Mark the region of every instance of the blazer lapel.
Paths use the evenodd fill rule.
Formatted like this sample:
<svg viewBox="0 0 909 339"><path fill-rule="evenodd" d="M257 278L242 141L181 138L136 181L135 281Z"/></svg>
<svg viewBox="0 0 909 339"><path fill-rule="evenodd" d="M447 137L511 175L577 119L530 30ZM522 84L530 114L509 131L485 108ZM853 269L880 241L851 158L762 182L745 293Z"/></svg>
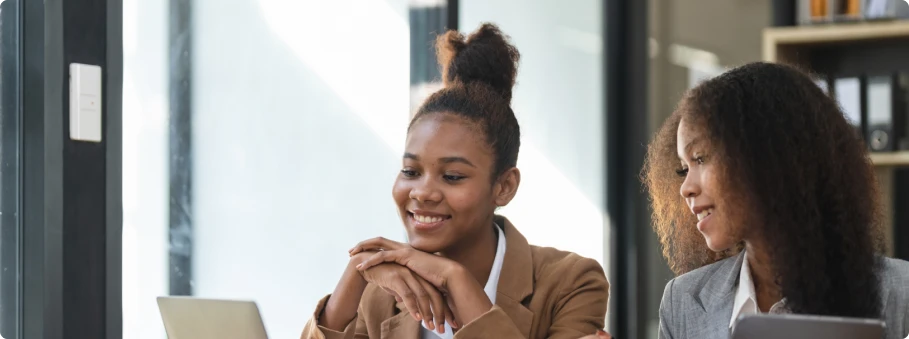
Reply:
<svg viewBox="0 0 909 339"><path fill-rule="evenodd" d="M381 323L381 339L396 339L400 338L407 339L420 339L420 323L412 318L403 303L397 303L396 308L401 311L396 315L386 320Z"/></svg>
<svg viewBox="0 0 909 339"><path fill-rule="evenodd" d="M523 305L523 301L533 293L533 285L534 281L533 264L531 253L531 248L526 239L507 219L501 216L495 216L496 224L501 226L505 235L506 243L505 255L497 288L496 303L511 319L516 326L522 333L525 338L530 337L530 332L533 321L534 313Z"/></svg>
<svg viewBox="0 0 909 339"><path fill-rule="evenodd" d="M735 260L728 260L711 275L706 277L704 285L699 294L699 299L704 310L707 325L705 338L710 339L724 339L730 337L730 329L729 324L731 319L734 302L734 292L737 285L740 271L744 256L744 251L741 252Z"/></svg>

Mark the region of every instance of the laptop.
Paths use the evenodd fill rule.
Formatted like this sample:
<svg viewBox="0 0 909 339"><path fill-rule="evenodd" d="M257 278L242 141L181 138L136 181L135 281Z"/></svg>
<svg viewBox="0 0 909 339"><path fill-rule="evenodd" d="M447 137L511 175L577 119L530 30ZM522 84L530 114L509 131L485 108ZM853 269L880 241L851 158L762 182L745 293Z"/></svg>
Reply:
<svg viewBox="0 0 909 339"><path fill-rule="evenodd" d="M885 325L883 321L876 319L869 319L783 314L762 314L760 315L746 315L737 320L732 337L734 339L764 339L768 338L783 339L821 338L830 339L879 339L884 337Z"/></svg>
<svg viewBox="0 0 909 339"><path fill-rule="evenodd" d="M175 297L158 297L157 301L168 339L227 339L232 338L255 339L267 339L267 334L256 303L251 301L223 300L173 296Z"/></svg>

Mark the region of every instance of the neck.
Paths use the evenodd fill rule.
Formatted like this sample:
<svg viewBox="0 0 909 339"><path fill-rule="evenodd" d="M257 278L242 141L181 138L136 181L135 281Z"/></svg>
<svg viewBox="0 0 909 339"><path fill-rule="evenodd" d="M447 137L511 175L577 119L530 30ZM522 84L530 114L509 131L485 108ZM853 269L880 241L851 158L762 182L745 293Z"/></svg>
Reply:
<svg viewBox="0 0 909 339"><path fill-rule="evenodd" d="M782 299L781 291L779 286L776 281L776 276L773 269L769 254L770 253L763 249L767 248L758 243L746 241L746 256L748 256L749 269L751 273L757 299L758 306L762 312L768 312L773 305Z"/></svg>
<svg viewBox="0 0 909 339"><path fill-rule="evenodd" d="M491 216L485 223L489 227L481 227L477 235L465 237L463 241L440 253L441 256L448 258L464 266L473 276L481 286L485 286L490 274L495 258L498 242L498 234L493 225L493 220Z"/></svg>

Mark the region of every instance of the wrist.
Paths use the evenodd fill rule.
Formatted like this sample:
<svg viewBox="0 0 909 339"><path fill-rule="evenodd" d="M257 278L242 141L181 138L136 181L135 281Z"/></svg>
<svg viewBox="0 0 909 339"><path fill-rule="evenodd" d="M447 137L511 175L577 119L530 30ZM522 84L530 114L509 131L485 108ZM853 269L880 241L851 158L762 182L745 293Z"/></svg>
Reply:
<svg viewBox="0 0 909 339"><path fill-rule="evenodd" d="M365 290L365 288L368 283L364 277L362 272L356 266L363 262L366 258L359 256L355 256L351 257L345 270L342 276L342 281L344 281L347 286L355 289L356 290Z"/></svg>
<svg viewBox="0 0 909 339"><path fill-rule="evenodd" d="M443 276L442 283L440 287L440 291L451 293L452 290L463 290L473 284L478 284L478 283L471 273L464 267L457 263L453 263L449 268L444 271Z"/></svg>
<svg viewBox="0 0 909 339"><path fill-rule="evenodd" d="M482 285L464 267L453 270L451 275L447 279L448 284L446 293L450 296L452 302L456 307L455 315L462 327L471 322L490 310L493 306Z"/></svg>
<svg viewBox="0 0 909 339"><path fill-rule="evenodd" d="M319 316L319 324L335 331L343 331L346 326L356 317L361 297L368 283L356 268L356 263L351 260L338 283Z"/></svg>

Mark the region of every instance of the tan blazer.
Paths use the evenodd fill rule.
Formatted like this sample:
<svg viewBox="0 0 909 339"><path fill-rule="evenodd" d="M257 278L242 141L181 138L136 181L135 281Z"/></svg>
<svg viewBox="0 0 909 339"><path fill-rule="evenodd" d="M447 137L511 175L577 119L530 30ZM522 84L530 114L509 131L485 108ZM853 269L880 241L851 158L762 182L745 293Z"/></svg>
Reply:
<svg viewBox="0 0 909 339"><path fill-rule="evenodd" d="M604 327L609 286L602 267L594 260L582 257L573 253L529 245L527 241L507 219L497 216L496 223L502 226L506 239L506 250L494 307L488 312L456 331L454 338L494 338L499 339L522 338L569 338L574 339L591 334ZM330 295L321 300L301 335L301 339L315 339L390 338L419 339L421 324L410 317L403 303L396 303L395 299L377 287L369 285L362 296L357 316L346 328L344 332L338 332L317 325L317 321Z"/></svg>

